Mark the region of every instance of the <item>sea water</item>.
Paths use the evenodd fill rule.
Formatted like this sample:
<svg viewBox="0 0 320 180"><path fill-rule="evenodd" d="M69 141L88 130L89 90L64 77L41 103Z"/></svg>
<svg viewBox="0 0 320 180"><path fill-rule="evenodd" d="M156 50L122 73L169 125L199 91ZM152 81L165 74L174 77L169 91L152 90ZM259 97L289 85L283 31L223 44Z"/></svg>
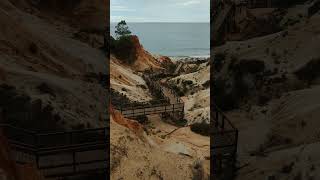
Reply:
<svg viewBox="0 0 320 180"><path fill-rule="evenodd" d="M138 36L143 47L148 51L153 54L157 55L161 55L173 57L210 57L210 23L128 23L129 29L133 34ZM115 37L115 29L116 23L111 23L110 32L113 37Z"/></svg>

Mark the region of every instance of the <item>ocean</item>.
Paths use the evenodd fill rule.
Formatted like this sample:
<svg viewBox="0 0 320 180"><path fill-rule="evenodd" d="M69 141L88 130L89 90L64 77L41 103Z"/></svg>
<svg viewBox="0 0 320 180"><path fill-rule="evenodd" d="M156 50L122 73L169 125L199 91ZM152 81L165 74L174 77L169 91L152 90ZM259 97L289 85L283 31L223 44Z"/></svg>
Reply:
<svg viewBox="0 0 320 180"><path fill-rule="evenodd" d="M210 23L127 23L131 32L139 37L140 41L144 48L152 54L161 55L172 57L210 57ZM115 37L115 29L116 23L111 23L111 27L110 32L113 37Z"/></svg>

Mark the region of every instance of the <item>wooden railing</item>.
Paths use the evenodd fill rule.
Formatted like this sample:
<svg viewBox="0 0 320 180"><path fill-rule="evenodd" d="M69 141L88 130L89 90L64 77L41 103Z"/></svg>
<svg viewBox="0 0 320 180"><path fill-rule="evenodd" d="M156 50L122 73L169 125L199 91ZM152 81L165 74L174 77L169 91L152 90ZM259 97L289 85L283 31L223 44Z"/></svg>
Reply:
<svg viewBox="0 0 320 180"><path fill-rule="evenodd" d="M0 126L11 147L13 159L22 164L26 163L35 164L36 166L45 177L62 177L81 174L85 174L91 172L95 172L107 173L108 168L107 151L108 140L107 135L107 128L103 128L80 130L66 131L50 133L39 133L19 128L6 124L0 124Z"/></svg>

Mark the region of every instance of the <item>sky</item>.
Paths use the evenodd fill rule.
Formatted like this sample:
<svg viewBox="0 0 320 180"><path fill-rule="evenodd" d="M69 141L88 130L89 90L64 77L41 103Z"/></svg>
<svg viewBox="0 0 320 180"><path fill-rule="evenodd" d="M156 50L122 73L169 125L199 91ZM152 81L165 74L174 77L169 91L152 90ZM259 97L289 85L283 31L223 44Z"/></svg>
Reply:
<svg viewBox="0 0 320 180"><path fill-rule="evenodd" d="M118 22L124 20L127 22L210 22L210 0L110 0L110 18L111 22Z"/></svg>

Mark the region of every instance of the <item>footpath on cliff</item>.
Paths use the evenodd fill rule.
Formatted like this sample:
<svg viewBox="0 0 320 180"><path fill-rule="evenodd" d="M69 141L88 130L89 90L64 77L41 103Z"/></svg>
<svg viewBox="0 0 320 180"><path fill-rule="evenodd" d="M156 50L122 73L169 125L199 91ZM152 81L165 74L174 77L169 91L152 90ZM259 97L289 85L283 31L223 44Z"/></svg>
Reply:
<svg viewBox="0 0 320 180"><path fill-rule="evenodd" d="M121 113L113 109L113 113L118 114L117 118L113 117L111 119L111 177L121 177L125 179L152 179L156 177L166 179L191 179L196 176L199 176L207 179L209 174L209 137L197 134L191 131L189 126L178 128L175 124L169 123L171 119L164 119L158 114L137 118L136 120L123 118ZM114 99L111 98L112 107L123 104L140 105L156 102L158 98L153 96L151 91L142 77L151 68L153 72L162 71L170 66L174 66L173 62L167 57L156 57L145 51L136 36L131 36L134 47L134 53L135 61L130 64L126 63L111 52L110 69L111 87ZM176 98L167 87L164 93L171 101L176 103ZM168 133L180 128L171 134ZM195 169L195 165L201 168ZM158 82L161 84L161 77ZM129 124L136 124L133 126ZM196 69L201 66L197 66Z"/></svg>

